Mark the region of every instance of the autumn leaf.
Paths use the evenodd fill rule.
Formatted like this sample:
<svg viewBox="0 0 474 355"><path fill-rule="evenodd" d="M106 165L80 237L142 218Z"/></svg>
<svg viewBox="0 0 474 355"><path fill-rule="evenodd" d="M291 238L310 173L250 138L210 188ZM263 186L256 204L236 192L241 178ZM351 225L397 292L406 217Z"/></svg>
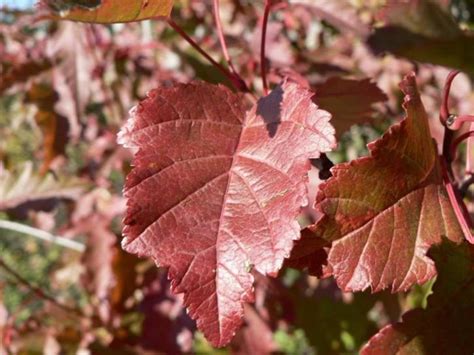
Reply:
<svg viewBox="0 0 474 355"><path fill-rule="evenodd" d="M438 277L433 289L433 293L428 297L428 304L426 309L418 309L412 310L403 315L402 321L385 327L377 334L371 338L360 352L364 355L419 354L470 354L474 352L474 343L471 338L474 333L474 324L472 320L474 316L474 253L473 246L464 241L460 246L448 241L444 241L443 244L433 247L428 254L435 260Z"/></svg>
<svg viewBox="0 0 474 355"><path fill-rule="evenodd" d="M40 8L46 8L52 11L61 19L92 23L118 23L138 21L159 17L166 17L170 14L174 0L129 0L125 1L117 0L91 0L87 1L73 0L63 0L59 1L47 0L40 0Z"/></svg>
<svg viewBox="0 0 474 355"><path fill-rule="evenodd" d="M381 11L380 17L385 21L386 25L375 30L368 40L368 44L376 54L387 52L412 60L455 68L472 73L474 73L474 36L472 32L462 31L447 9L443 9L436 1L390 1L388 6Z"/></svg>
<svg viewBox="0 0 474 355"><path fill-rule="evenodd" d="M376 84L367 79L358 80L333 77L322 83L314 86L313 89L316 94L313 99L318 106L332 114L332 123L336 130L336 133L339 137L353 125L368 122L372 117L374 113L373 106L376 103L386 101L387 97Z"/></svg>
<svg viewBox="0 0 474 355"><path fill-rule="evenodd" d="M93 56L87 42L87 25L69 22L63 22L58 24L56 31L52 33L47 43L46 50L47 55L57 63L53 68L53 83L60 97L58 104L58 110L71 120L72 125L77 124L84 120L86 105L94 96L94 87L91 83L90 73L93 72L94 65Z"/></svg>
<svg viewBox="0 0 474 355"><path fill-rule="evenodd" d="M35 172L32 164L29 162L23 165L18 167L16 171L11 172L0 168L0 211L15 209L25 206L33 207L38 210L48 209L56 201L62 199L74 200L78 198L87 186L84 181L77 178L70 178L63 176L55 176L52 174L41 175Z"/></svg>
<svg viewBox="0 0 474 355"><path fill-rule="evenodd" d="M253 301L253 278L250 272L253 268L263 274L276 275L300 233L296 218L302 206L307 203L305 183L310 158L317 157L334 146L334 131L328 122L331 116L311 102L311 93L295 84L285 83L273 90L270 95L261 99L247 112L243 97L224 87L201 83L155 89L134 111L132 117L119 135L119 141L126 146L138 149L133 162L134 168L127 178L124 194L129 201L125 221L123 247L129 252L152 257L159 266L168 267L174 293L184 293L185 303L200 329L215 346L222 346L228 343L242 322L243 302Z"/></svg>
<svg viewBox="0 0 474 355"><path fill-rule="evenodd" d="M464 238L441 180L435 147L430 134L427 117L418 92L414 74L409 74L400 85L405 95L404 106L407 116L401 123L394 126L380 139L368 145L371 155L347 163L339 164L332 168L333 177L321 185L317 198L317 207L326 215L312 228L315 234L333 243L328 256L328 261L339 286L345 291L359 291L371 287L375 292L391 286L393 292L406 290L415 283L420 284L432 278L436 274L433 262L425 255L430 246L441 241L442 235L457 243Z"/></svg>
<svg viewBox="0 0 474 355"><path fill-rule="evenodd" d="M58 100L58 94L49 84L42 82L38 82L32 84L27 93L26 98L27 102L35 104L37 108L35 115L35 120L43 135L43 150L42 148L43 162L40 170L40 174L45 174L49 168L54 159L60 155L64 155L68 138L69 124L66 118L58 114L54 108L55 104Z"/></svg>
<svg viewBox="0 0 474 355"><path fill-rule="evenodd" d="M18 63L1 63L4 68L4 72L2 75L2 79L0 82L0 94L3 94L6 90L10 89L13 85L25 82L31 78L45 71L50 69L52 66L51 60L42 58L37 60L31 60ZM7 64L11 64L10 66Z"/></svg>

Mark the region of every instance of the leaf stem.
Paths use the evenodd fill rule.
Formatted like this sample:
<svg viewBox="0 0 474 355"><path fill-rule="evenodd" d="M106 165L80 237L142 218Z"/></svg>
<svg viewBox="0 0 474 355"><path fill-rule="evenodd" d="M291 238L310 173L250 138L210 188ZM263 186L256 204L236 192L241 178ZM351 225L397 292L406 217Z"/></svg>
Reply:
<svg viewBox="0 0 474 355"><path fill-rule="evenodd" d="M272 0L265 0L265 4L263 17L262 22L261 40L260 53L261 75L264 94L268 96L268 84L266 76L267 69L266 66L265 49L266 51L266 36L268 24L268 20L272 4Z"/></svg>
<svg viewBox="0 0 474 355"><path fill-rule="evenodd" d="M229 79L232 84L238 91L247 92L249 91L244 81L234 74L230 72L220 64L217 62L206 52L189 36L186 33L181 27L170 18L167 18L167 21L170 26L185 40L195 49L203 56L224 75Z"/></svg>
<svg viewBox="0 0 474 355"><path fill-rule="evenodd" d="M213 0L214 14L215 21L217 29L218 36L224 57L227 62L230 69L233 73L237 75L236 71L233 65L232 61L228 52L226 41L224 36L223 29L220 16L220 11L219 0Z"/></svg>
<svg viewBox="0 0 474 355"><path fill-rule="evenodd" d="M452 130L456 130L460 129L465 122L474 122L474 116L472 115L465 115L459 116L453 115L449 115L447 120L446 123L447 127Z"/></svg>
<svg viewBox="0 0 474 355"><path fill-rule="evenodd" d="M462 199L456 186L452 165L455 154L456 148L462 140L469 137L471 132L462 135L453 142L454 132L449 127L449 122L450 114L448 104L450 90L453 80L460 71L451 71L447 77L443 91L442 103L440 109L440 120L445 128L443 143L442 157L440 157L441 167L443 178L443 182L447 191L450 201L466 239L472 244L474 244L474 237L471 232L472 224L467 208Z"/></svg>
<svg viewBox="0 0 474 355"><path fill-rule="evenodd" d="M461 71L451 71L446 79L445 84L443 91L442 102L440 110L440 120L443 125L446 126L447 121L449 116L450 116L448 103L449 99L449 95L452 83L454 79L460 72Z"/></svg>
<svg viewBox="0 0 474 355"><path fill-rule="evenodd" d="M472 224L470 219L469 214L465 205L454 186L450 178L447 173L446 161L443 159L441 159L442 170L443 174L443 182L447 191L450 201L465 237L471 244L474 244L474 237L471 232Z"/></svg>
<svg viewBox="0 0 474 355"><path fill-rule="evenodd" d="M39 239L54 243L63 247L83 253L85 251L85 247L82 243L62 237L54 235L42 230L29 226L12 221L0 220L0 229L5 229L32 236Z"/></svg>

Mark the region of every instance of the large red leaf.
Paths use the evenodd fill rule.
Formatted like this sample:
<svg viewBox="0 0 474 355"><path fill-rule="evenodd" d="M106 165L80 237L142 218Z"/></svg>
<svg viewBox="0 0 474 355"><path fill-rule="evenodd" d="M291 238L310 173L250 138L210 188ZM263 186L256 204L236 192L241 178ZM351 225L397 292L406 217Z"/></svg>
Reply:
<svg viewBox="0 0 474 355"><path fill-rule="evenodd" d="M401 87L405 94L404 106L408 116L399 124L395 125L379 140L369 144L371 156L358 159L351 162L337 165L332 169L333 177L321 185L317 198L317 206L325 215L313 228L316 234L333 243L328 256L328 262L340 287L345 290L357 291L371 287L375 292L391 286L393 291L405 290L415 283L423 283L435 275L434 263L425 255L430 246L441 241L442 236L458 242L464 238L441 180L436 152L430 133L427 117L416 87L415 77L412 73L403 80Z"/></svg>
<svg viewBox="0 0 474 355"><path fill-rule="evenodd" d="M40 6L54 11L62 19L92 23L116 23L138 21L162 16L165 17L170 15L174 0L129 0L125 1L121 0L90 0L87 5L84 1L72 0L66 0L61 2L50 0L40 0Z"/></svg>
<svg viewBox="0 0 474 355"><path fill-rule="evenodd" d="M307 203L305 183L310 158L318 157L320 152L329 150L334 144L334 130L328 122L330 115L312 103L311 93L295 84L285 83L257 102L247 113L243 98L224 87L201 83L156 89L137 107L119 139L125 146L138 148L133 164L134 168L127 178L125 189L128 206L125 221L123 247L130 252L152 257L159 266L168 266L174 292L182 292L191 316L197 320L198 326L215 347L227 344L240 325L243 312L242 303L253 299L251 268L270 276L276 274L300 233L296 218L302 205Z"/></svg>
<svg viewBox="0 0 474 355"><path fill-rule="evenodd" d="M361 352L364 355L419 354L472 354L474 350L473 336L474 332L474 279L474 247L466 242L459 246L446 241L441 245L434 248L429 252L435 261L439 276L433 288L433 294L429 296L427 308L412 310L403 315L403 321L386 326L365 345Z"/></svg>

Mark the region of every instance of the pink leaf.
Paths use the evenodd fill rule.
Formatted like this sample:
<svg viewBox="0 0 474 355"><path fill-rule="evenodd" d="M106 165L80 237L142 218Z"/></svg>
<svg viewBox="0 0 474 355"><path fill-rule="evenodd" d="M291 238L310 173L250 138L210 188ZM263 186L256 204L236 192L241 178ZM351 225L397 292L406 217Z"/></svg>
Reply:
<svg viewBox="0 0 474 355"><path fill-rule="evenodd" d="M296 218L302 206L308 203L305 185L306 174L310 166L308 159L317 157L334 146L334 130L329 123L330 115L312 103L311 93L295 84L285 83L257 102L247 113L243 98L224 87L201 83L156 89L132 112L132 117L119 136L119 141L126 146L138 148L133 163L135 167L127 178L125 189L128 206L125 221L123 247L130 252L152 257L159 266L169 267L169 275L174 292L183 293L185 303L200 329L214 346L222 346L228 343L242 322L243 303L253 300L253 278L249 271L254 267L260 273L273 275L277 273L300 233Z"/></svg>

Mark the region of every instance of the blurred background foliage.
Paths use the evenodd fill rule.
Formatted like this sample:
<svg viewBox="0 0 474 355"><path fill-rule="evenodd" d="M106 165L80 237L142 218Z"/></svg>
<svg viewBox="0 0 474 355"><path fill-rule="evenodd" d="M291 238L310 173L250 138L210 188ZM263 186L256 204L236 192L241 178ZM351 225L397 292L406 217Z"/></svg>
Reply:
<svg viewBox="0 0 474 355"><path fill-rule="evenodd" d="M51 235L53 242L46 242L31 235L0 227L0 256L5 268L0 267L0 329L3 353L74 353L81 349L96 353L171 353L190 352L216 354L238 353L333 354L354 353L384 325L399 320L402 313L416 307L424 307L432 282L405 293L342 293L331 279L319 280L295 269L284 268L277 279L256 278L257 303L246 308L245 325L228 348L212 349L183 309L181 296L171 294L165 272L156 269L152 263L124 253L120 247L121 217L125 208L121 193L125 175L130 169L131 153L116 144L116 134L128 115L128 111L153 87L197 79L230 85L227 80L162 21L103 26L36 20L31 1L2 0L0 8L0 220L30 226ZM350 28L374 28L378 23L377 15L384 1L347 1L351 8L339 28L306 5L282 7L272 13L269 30L268 55L270 66L269 80L273 86L286 77L314 88L334 75L357 80L370 77L387 96L388 100L374 104L370 119L348 127L341 137L337 150L327 155L332 163L348 161L367 154L366 144L381 136L389 126L403 116L398 82L409 70L416 70L424 102L430 117L435 138L441 139L437 120L441 88L448 69L427 62L423 64L389 54L375 56L365 37ZM255 93L261 93L258 63L258 25L263 2L229 0L222 2L222 17L234 64ZM210 1L177 1L172 17L215 57L223 61L214 27ZM469 0L440 1L462 29L474 29L474 3ZM453 105L458 112L474 112L472 77L463 74L455 83ZM84 247L84 253L56 244L54 235L76 241ZM315 192L321 172L314 168L315 173L309 185ZM306 211L309 220L315 219L316 211ZM461 154L457 163L461 166L466 162ZM37 293L37 288L56 301Z"/></svg>

